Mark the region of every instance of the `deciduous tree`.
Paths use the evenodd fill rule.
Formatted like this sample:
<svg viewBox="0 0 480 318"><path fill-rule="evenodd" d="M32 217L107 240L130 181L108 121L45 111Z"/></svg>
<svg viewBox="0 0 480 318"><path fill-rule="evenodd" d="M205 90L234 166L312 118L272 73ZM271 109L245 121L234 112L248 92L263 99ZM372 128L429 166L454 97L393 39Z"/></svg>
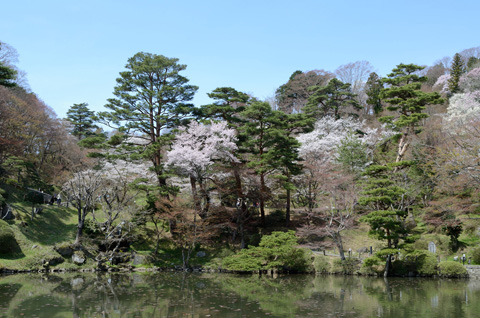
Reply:
<svg viewBox="0 0 480 318"><path fill-rule="evenodd" d="M210 202L210 197L206 187L206 182L212 167L216 160L223 160L231 162L236 162L239 160L233 154L237 148L236 143L236 133L234 129L227 128L227 122L212 123L209 125L203 125L193 121L187 128L177 135L171 149L167 154L167 159L166 164L175 167L180 174L189 177L191 185L193 198L196 212L203 218L207 216ZM197 188L197 182L200 187L200 197L199 199Z"/></svg>

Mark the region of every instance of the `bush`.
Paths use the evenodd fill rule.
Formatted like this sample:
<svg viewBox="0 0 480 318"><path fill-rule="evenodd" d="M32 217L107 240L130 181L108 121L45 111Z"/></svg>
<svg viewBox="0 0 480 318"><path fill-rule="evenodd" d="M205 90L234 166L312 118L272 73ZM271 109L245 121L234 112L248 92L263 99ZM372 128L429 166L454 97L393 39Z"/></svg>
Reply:
<svg viewBox="0 0 480 318"><path fill-rule="evenodd" d="M338 273L350 275L360 272L361 262L361 261L355 258L346 258L345 260L337 259L334 260L333 265L333 271L334 273Z"/></svg>
<svg viewBox="0 0 480 318"><path fill-rule="evenodd" d="M405 255L404 259L393 262L392 268L394 275L406 275L410 273L423 276L431 276L437 274L437 259L435 254L422 250L416 250L412 252Z"/></svg>
<svg viewBox="0 0 480 318"><path fill-rule="evenodd" d="M321 255L320 255L315 256L313 267L314 266L315 273L329 273L331 268L331 266L328 257Z"/></svg>
<svg viewBox="0 0 480 318"><path fill-rule="evenodd" d="M0 206L1 206L5 203L7 198L8 198L8 193L4 190L0 188Z"/></svg>
<svg viewBox="0 0 480 318"><path fill-rule="evenodd" d="M11 253L16 251L18 247L18 244L15 238L14 232L6 222L2 220L0 220L0 253Z"/></svg>
<svg viewBox="0 0 480 318"><path fill-rule="evenodd" d="M480 264L480 247L478 247L474 249L473 250L470 254L474 263L476 264Z"/></svg>
<svg viewBox="0 0 480 318"><path fill-rule="evenodd" d="M270 269L277 269L298 272L308 272L312 271L311 253L304 249L296 248L297 239L293 230L286 232L274 232L270 235L262 237L261 241L258 247L251 247L242 250L236 254L225 258L223 264L226 269L237 271L246 271Z"/></svg>
<svg viewBox="0 0 480 318"><path fill-rule="evenodd" d="M385 263L386 261L376 256L372 256L363 260L363 263L360 270L360 273L364 275L379 275L384 273L385 267Z"/></svg>
<svg viewBox="0 0 480 318"><path fill-rule="evenodd" d="M440 276L445 277L464 277L468 276L466 268L461 264L457 262L453 261L443 261L438 264L439 274Z"/></svg>

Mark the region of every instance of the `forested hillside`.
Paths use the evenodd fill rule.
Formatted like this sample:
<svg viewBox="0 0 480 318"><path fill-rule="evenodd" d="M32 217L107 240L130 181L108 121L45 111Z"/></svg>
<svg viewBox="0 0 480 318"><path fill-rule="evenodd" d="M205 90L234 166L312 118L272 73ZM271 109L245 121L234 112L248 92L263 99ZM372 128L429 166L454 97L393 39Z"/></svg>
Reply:
<svg viewBox="0 0 480 318"><path fill-rule="evenodd" d="M1 216L5 221L0 221L0 267L11 268L49 267L65 260L74 267L85 263L97 268L128 264L132 266L178 266L185 269L201 265L239 270L277 269L307 271L313 266L320 272L329 261L318 256L314 265L310 260L310 249L337 255L333 271L349 272L350 265L367 274L404 275L409 272L424 275L435 274L437 260L446 261L465 254L465 261L480 263L479 231L480 199L479 147L480 143L480 47L471 48L442 59L430 66L392 62L392 72L381 76L367 60L350 63L333 70L297 70L276 91L274 98L264 101L230 87L220 87L209 93L210 105L195 105L191 102L198 88L182 74L186 67L178 59L142 52L131 57L117 79L112 98L105 102L104 111L93 111L87 102L72 104L66 118L61 119L29 89L24 73L15 66L17 51L0 41L0 184ZM431 244L436 246L436 255L428 251Z"/></svg>

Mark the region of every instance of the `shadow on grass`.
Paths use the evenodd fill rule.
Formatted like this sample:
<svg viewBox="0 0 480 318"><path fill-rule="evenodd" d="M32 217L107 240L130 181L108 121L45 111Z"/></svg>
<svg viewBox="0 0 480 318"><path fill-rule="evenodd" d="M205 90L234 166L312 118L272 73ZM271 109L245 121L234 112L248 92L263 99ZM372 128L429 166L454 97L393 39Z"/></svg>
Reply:
<svg viewBox="0 0 480 318"><path fill-rule="evenodd" d="M28 220L27 222L28 226L22 227L22 231L26 238L32 241L47 245L52 245L67 241L71 241L75 237L77 225L72 223L68 223L72 216L71 212L62 208L54 206L47 206L43 205L43 210L41 214L37 214L33 219L23 217L24 220ZM17 207L17 211L21 209L25 214L25 208Z"/></svg>
<svg viewBox="0 0 480 318"><path fill-rule="evenodd" d="M14 240L13 241L9 243L11 244L10 251L7 253L0 253L0 258L2 259L11 260L15 260L20 259L25 257L25 255L21 249L21 248L18 243Z"/></svg>

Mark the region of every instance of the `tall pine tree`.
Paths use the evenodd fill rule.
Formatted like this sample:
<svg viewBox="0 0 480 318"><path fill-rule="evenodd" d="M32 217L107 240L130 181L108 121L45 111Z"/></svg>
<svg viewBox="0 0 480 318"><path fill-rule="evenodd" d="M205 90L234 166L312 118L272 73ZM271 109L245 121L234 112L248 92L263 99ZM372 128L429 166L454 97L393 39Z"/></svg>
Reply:
<svg viewBox="0 0 480 318"><path fill-rule="evenodd" d="M71 134L77 137L81 140L89 136L93 135L98 127L95 123L95 113L89 109L87 103L82 103L78 104L73 104L67 112L67 120L72 124L73 128Z"/></svg>
<svg viewBox="0 0 480 318"><path fill-rule="evenodd" d="M460 78L466 71L464 63L462 58L460 54L456 53L453 58L450 74L450 78L448 81L448 85L449 91L453 94L458 93L460 89L459 86Z"/></svg>
<svg viewBox="0 0 480 318"><path fill-rule="evenodd" d="M423 120L429 116L424 112L427 105L440 104L444 101L437 92L428 93L421 91L421 84L427 80L427 77L418 75L418 71L422 70L424 67L413 64L398 64L386 78L381 81L389 86L382 90L380 97L388 104L387 109L394 113L392 115L381 117L380 121L386 123L394 130L398 132L398 147L396 161L398 163L403 160L405 154L411 143L411 138L418 133Z"/></svg>

